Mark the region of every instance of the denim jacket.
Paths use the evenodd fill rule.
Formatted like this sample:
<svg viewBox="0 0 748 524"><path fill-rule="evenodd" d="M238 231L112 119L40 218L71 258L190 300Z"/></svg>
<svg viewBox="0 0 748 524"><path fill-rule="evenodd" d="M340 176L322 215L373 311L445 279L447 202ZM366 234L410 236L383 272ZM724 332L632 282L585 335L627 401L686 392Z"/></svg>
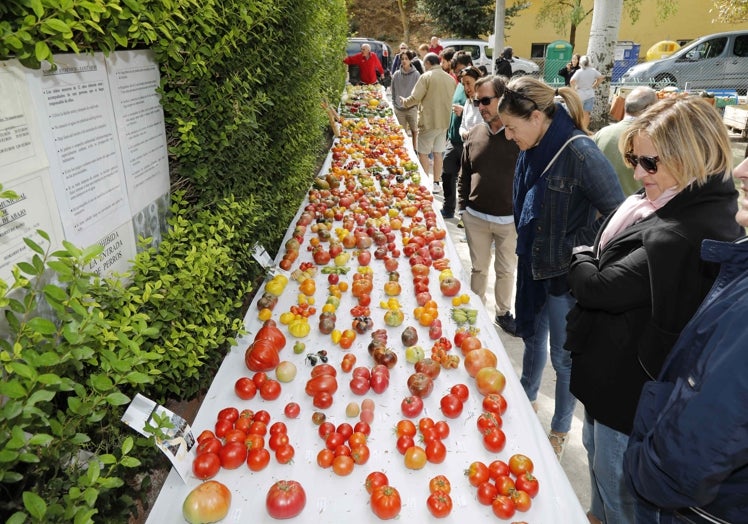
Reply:
<svg viewBox="0 0 748 524"><path fill-rule="evenodd" d="M573 247L580 245L592 245L598 230L604 220L625 198L614 169L592 139L581 138L570 142L547 172L547 186L542 204L543 212L541 218L535 225L535 236L532 246L532 277L537 280L563 275L568 272Z"/></svg>

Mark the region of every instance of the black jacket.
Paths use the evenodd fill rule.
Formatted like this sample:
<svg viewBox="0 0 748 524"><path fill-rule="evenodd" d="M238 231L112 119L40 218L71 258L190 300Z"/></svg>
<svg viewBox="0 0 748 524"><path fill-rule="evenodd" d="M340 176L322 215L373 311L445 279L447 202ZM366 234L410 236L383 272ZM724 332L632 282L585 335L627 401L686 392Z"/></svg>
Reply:
<svg viewBox="0 0 748 524"><path fill-rule="evenodd" d="M709 290L717 274L718 265L700 260L700 245L704 238L732 241L742 233L734 218L737 208L737 195L733 181L712 175L703 186L686 188L662 208L642 221L629 227L611 240L596 258L592 252L575 254L569 272L569 284L578 303L567 316L567 339L565 347L572 352L571 391L582 403L595 420L623 433L631 433L634 414L644 382L656 378L663 362L679 334ZM599 246L599 234L594 247Z"/></svg>
<svg viewBox="0 0 748 524"><path fill-rule="evenodd" d="M495 62L495 74L504 76L507 78L512 78L512 72L511 61L501 56Z"/></svg>

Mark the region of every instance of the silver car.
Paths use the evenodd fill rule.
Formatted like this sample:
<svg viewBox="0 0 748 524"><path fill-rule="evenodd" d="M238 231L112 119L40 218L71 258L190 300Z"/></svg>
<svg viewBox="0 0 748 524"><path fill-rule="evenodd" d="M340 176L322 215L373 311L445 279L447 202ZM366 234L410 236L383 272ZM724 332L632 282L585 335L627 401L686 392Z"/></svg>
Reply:
<svg viewBox="0 0 748 524"><path fill-rule="evenodd" d="M458 51L463 50L470 53L474 66L484 65L490 73L493 67L493 49L489 47L488 42L483 40L457 39L443 39L439 42L444 48L451 47ZM514 56L512 62L512 76L532 75L539 76L539 67L535 62Z"/></svg>
<svg viewBox="0 0 748 524"><path fill-rule="evenodd" d="M656 88L671 86L689 90L726 89L736 90L743 95L748 87L748 31L734 31L704 36L688 44L668 57L659 60L637 64L624 73L620 82L625 85L649 85Z"/></svg>

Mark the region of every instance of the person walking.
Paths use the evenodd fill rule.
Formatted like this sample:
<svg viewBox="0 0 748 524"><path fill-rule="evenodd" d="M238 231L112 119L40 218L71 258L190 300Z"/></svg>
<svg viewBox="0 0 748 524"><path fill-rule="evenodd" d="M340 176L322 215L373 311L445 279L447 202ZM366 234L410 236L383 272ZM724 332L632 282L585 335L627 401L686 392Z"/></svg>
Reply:
<svg viewBox="0 0 748 524"><path fill-rule="evenodd" d="M456 195L457 181L460 170L463 145L463 140L460 134L463 113L468 98L472 99L473 92L468 92L464 81L466 71L469 84L472 90L474 83L481 75L478 69L472 67L472 59L468 53L458 53L453 59L453 67L460 79L453 96L449 127L447 133L447 142L444 155L442 177L443 203L441 213L445 219L453 219L456 206Z"/></svg>
<svg viewBox="0 0 748 524"><path fill-rule="evenodd" d="M569 86L571 77L573 76L576 71L580 69L579 62L580 58L580 54L573 54L570 62L569 62L563 67L558 71L558 75L562 77L564 81L565 86Z"/></svg>
<svg viewBox="0 0 748 524"><path fill-rule="evenodd" d="M556 90L535 77L523 76L510 81L499 103L499 115L506 128L506 136L517 143L521 151L517 163L513 191L513 212L518 235L516 252L518 257L515 309L517 332L525 344L521 383L531 403L536 401L547 356L549 335L551 361L556 375L555 404L549 439L558 457L562 457L576 402L569 389L571 357L563 348L566 336L566 316L574 304L567 282L572 247L593 242L602 222L624 199L615 171L589 136L582 121L583 115L581 100L572 88L562 87ZM556 93L564 100L564 106L555 102Z"/></svg>
<svg viewBox="0 0 748 524"><path fill-rule="evenodd" d="M745 407L748 402L748 360L745 353L745 341L748 335L748 238L744 236L734 243L704 240L700 254L707 265L721 264L720 272L710 291L694 316L684 328L667 358L657 379L644 385L635 416L633 428L624 457L624 471L628 485L636 496L637 518L649 518L654 512L658 523L693 522L744 522L748 513L748 412ZM748 160L744 160L732 173L741 189L740 208L736 216L737 224L748 229ZM730 153L728 148L722 155L729 173ZM717 167L710 157L703 159L711 167Z"/></svg>
<svg viewBox="0 0 748 524"><path fill-rule="evenodd" d="M603 225L593 247L576 247L567 279L577 303L568 315L566 348L572 352L571 391L585 407L583 441L587 451L592 485L592 515L603 522L634 523L634 496L624 487L623 456L632 429L635 411L644 382L659 375L663 362L679 334L709 290L717 273L717 266L700 260L700 246L705 237L730 242L741 234L735 220L737 193L729 174L731 155L729 137L716 110L701 98L667 99L650 107L625 130L620 143L626 160L645 187L627 199Z"/></svg>
<svg viewBox="0 0 748 524"><path fill-rule="evenodd" d="M589 125L591 113L594 107L595 99L595 90L604 78L600 72L590 65L590 61L588 55L582 55L579 60L580 69L573 74L570 79L570 86L577 91L583 103L584 115L584 125L586 129Z"/></svg>
<svg viewBox="0 0 748 524"><path fill-rule="evenodd" d="M441 181L443 161L442 155L446 146L446 133L448 128L451 111L451 102L456 86L452 77L441 68L439 56L433 53L428 53L424 58L425 73L420 76L410 96L406 97L400 97L400 105L405 109L418 105L418 132L417 151L421 165L427 174L429 170L429 155L433 154L433 182Z"/></svg>
<svg viewBox="0 0 748 524"><path fill-rule="evenodd" d="M509 334L515 335L516 328L511 309L511 305L517 257L515 253L517 233L515 229L512 209L512 191L515 167L519 151L517 144L507 138L498 110L498 102L505 89L504 77L492 75L480 78L475 82L475 98L473 102L479 110L484 123L475 126L470 130L464 145L462 160L462 169L459 180L459 205L466 234L471 261L471 290L485 303L492 244L494 248L494 270L496 277L494 292L497 324Z"/></svg>
<svg viewBox="0 0 748 524"><path fill-rule="evenodd" d="M361 45L361 52L346 57L343 62L348 65L355 65L359 67L359 76L361 83L371 85L377 83L380 76L384 75L384 70L376 54L371 52L371 46L365 43Z"/></svg>
<svg viewBox="0 0 748 524"><path fill-rule="evenodd" d="M635 88L627 95L624 103L625 107L625 116L621 121L605 126L594 135L593 139L614 167L625 195L629 196L641 188L641 184L634 177L634 170L626 164L623 156L618 147L620 137L637 117L658 100L656 93L653 89L647 86L640 86Z"/></svg>
<svg viewBox="0 0 748 524"><path fill-rule="evenodd" d="M412 92L417 82L420 77L420 73L413 67L412 61L415 57L414 53L408 51L404 51L397 56L401 64L401 68L395 72L392 78L391 91L395 115L400 125L411 135L414 152L416 149L418 134L417 117L417 107L413 106L409 108L405 108L401 103L401 97L408 97Z"/></svg>
<svg viewBox="0 0 748 524"><path fill-rule="evenodd" d="M427 52L436 54L438 57L445 48L440 44L438 36L432 36L430 39L430 43L428 47Z"/></svg>

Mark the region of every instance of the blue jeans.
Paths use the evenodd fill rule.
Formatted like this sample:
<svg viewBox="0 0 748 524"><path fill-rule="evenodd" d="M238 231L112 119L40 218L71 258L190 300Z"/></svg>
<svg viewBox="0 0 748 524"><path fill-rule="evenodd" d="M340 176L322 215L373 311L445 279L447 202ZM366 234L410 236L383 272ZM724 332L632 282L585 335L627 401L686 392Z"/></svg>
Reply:
<svg viewBox="0 0 748 524"><path fill-rule="evenodd" d="M623 471L623 457L630 437L594 420L589 414L585 413L582 440L588 456L588 464L591 482L591 503L590 512L606 524L634 524L634 522L657 522L657 520L641 520L635 519L636 500L634 495L628 490Z"/></svg>
<svg viewBox="0 0 748 524"><path fill-rule="evenodd" d="M570 430L576 401L570 390L571 357L569 352L563 348L566 338L566 316L576 302L569 292L558 296L549 295L541 310L535 317L534 334L524 340L525 345L521 383L531 403L535 401L540 387L542 375L547 359L549 334L551 362L556 374L554 414L551 423L551 430L560 433L566 433Z"/></svg>

